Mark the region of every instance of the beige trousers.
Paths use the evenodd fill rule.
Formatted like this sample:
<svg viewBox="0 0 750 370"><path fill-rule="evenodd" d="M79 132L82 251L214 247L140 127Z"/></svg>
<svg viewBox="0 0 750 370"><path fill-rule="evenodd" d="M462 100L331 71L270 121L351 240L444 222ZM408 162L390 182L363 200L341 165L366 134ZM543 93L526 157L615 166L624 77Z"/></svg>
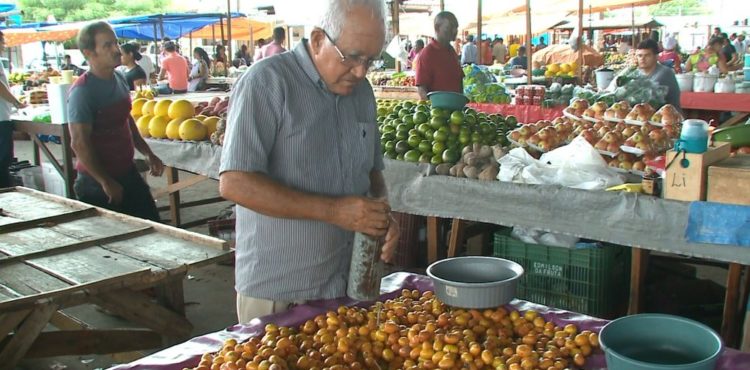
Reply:
<svg viewBox="0 0 750 370"><path fill-rule="evenodd" d="M268 315L285 311L297 305L306 303L304 302L288 302L259 299L245 296L237 293L236 303L238 322L242 324L246 324L256 318Z"/></svg>

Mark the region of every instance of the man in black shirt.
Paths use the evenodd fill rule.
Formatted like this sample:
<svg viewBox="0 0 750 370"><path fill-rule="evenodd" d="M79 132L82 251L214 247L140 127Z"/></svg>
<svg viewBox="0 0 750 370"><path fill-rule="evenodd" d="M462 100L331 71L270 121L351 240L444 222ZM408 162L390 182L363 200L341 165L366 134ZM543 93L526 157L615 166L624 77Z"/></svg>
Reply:
<svg viewBox="0 0 750 370"><path fill-rule="evenodd" d="M738 57L737 52L735 48L730 41L728 36L725 32L721 34L723 45L721 52L724 56L728 65L732 65L735 64Z"/></svg>

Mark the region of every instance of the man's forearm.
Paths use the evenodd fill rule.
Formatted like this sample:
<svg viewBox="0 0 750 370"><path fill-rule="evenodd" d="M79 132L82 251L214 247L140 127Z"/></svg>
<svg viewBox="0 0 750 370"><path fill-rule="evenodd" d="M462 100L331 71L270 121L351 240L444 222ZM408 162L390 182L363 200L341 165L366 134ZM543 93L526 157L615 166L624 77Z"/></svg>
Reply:
<svg viewBox="0 0 750 370"><path fill-rule="evenodd" d="M331 222L334 205L334 199L324 196L307 193L290 188L273 180L264 174L256 172L251 173L236 171L222 173L220 177L220 193L223 198L260 213L272 217L294 219L306 219L327 222Z"/></svg>
<svg viewBox="0 0 750 370"><path fill-rule="evenodd" d="M427 100L427 96L428 92L426 88L423 86L418 86L418 93L419 95L421 100Z"/></svg>
<svg viewBox="0 0 750 370"><path fill-rule="evenodd" d="M113 180L104 170L98 159L95 155L93 149L93 145L89 139L75 139L71 146L77 158L83 165L86 169L88 174L94 178L99 184L104 185L105 183Z"/></svg>
<svg viewBox="0 0 750 370"><path fill-rule="evenodd" d="M6 101L9 102L15 106L18 104L18 100L9 90L5 85L1 84L0 85L0 98L1 98Z"/></svg>

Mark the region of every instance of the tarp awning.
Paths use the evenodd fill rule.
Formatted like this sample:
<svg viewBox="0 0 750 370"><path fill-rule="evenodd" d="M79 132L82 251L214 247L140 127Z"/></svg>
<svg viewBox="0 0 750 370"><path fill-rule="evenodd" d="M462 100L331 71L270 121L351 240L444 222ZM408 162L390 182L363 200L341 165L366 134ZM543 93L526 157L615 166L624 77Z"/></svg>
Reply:
<svg viewBox="0 0 750 370"><path fill-rule="evenodd" d="M239 17L237 18L232 18L231 25L232 39L245 41L256 40L261 38L266 39L272 37L273 28L272 24L251 19L247 17ZM205 26L192 32L189 36L193 38L206 39L220 38L222 33L222 27L216 23L205 25ZM228 27L225 20L223 26L224 35L228 35Z"/></svg>
<svg viewBox="0 0 750 370"><path fill-rule="evenodd" d="M637 19L634 21L617 18L611 18L613 19L595 20L590 22L585 20L582 27L585 29L602 30L612 30L631 29L634 23L636 28L656 28L664 26L654 19ZM575 20L567 20L563 23L553 28L557 29L574 29L577 24L577 19Z"/></svg>
<svg viewBox="0 0 750 370"><path fill-rule="evenodd" d="M526 32L526 15L511 15L509 16L495 18L482 23L482 32L486 34L515 35L521 34ZM564 22L562 15L544 14L534 16L531 23L532 27L532 34L540 34ZM476 22L468 24L464 30L472 33L476 33Z"/></svg>
<svg viewBox="0 0 750 370"><path fill-rule="evenodd" d="M626 8L647 6L667 2L671 0L584 0L584 13L590 14ZM564 13L577 12L579 8L579 0L535 0L532 4L532 13ZM512 8L510 13L525 13L527 8L524 0L523 5Z"/></svg>

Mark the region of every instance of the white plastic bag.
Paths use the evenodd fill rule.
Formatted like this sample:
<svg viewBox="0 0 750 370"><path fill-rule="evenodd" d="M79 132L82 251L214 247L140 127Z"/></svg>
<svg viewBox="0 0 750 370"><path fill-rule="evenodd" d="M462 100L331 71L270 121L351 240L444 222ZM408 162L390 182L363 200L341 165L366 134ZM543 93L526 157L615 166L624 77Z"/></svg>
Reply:
<svg viewBox="0 0 750 370"><path fill-rule="evenodd" d="M542 155L540 159L536 160L523 149L519 148L511 150L507 155L499 160L500 168L497 179L501 181L531 184L556 185L587 190L602 190L625 183L623 177L609 168L598 152L584 138L578 137L569 144Z"/></svg>
<svg viewBox="0 0 750 370"><path fill-rule="evenodd" d="M520 227L514 227L512 231L511 236L528 244L536 244L567 248L575 248L576 244L579 240L579 238L572 236L561 234L550 233L537 229L528 229Z"/></svg>
<svg viewBox="0 0 750 370"><path fill-rule="evenodd" d="M405 50L402 44L399 36L395 36L392 40L387 46L386 51L389 55L395 59L400 61L404 64L408 62L408 55Z"/></svg>

